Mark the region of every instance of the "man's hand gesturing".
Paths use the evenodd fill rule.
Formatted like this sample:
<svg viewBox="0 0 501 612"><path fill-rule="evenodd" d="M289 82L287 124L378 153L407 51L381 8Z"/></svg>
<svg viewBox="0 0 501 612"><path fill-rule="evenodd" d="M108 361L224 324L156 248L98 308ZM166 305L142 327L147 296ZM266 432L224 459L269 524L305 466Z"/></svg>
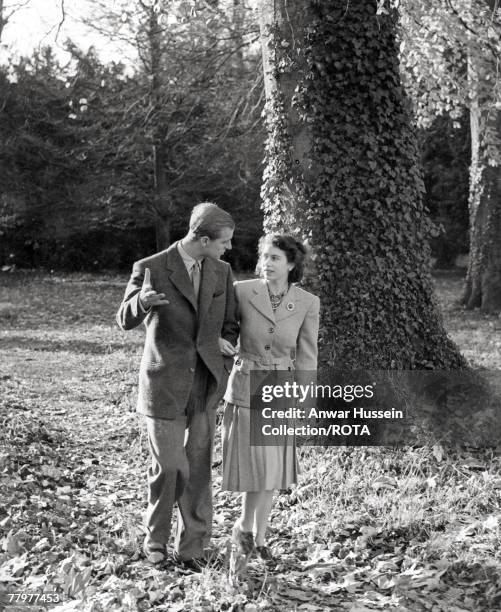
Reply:
<svg viewBox="0 0 501 612"><path fill-rule="evenodd" d="M140 302L144 310L148 310L152 307L162 305L168 305L169 301L164 299L166 294L162 293L157 293L153 288L151 281L150 268L145 268L144 278L139 297Z"/></svg>

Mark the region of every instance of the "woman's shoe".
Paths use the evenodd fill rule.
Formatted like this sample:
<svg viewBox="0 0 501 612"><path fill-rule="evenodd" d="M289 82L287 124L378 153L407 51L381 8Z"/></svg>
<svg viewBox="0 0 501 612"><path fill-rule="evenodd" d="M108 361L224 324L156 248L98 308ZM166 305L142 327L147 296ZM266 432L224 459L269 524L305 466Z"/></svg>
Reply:
<svg viewBox="0 0 501 612"><path fill-rule="evenodd" d="M238 524L235 524L232 530L230 566L230 576L236 576L245 569L255 547L253 532L245 532L241 530Z"/></svg>
<svg viewBox="0 0 501 612"><path fill-rule="evenodd" d="M276 563L276 560L268 546L262 545L264 546L256 546L255 549L256 552L258 557L263 561L268 564L272 564Z"/></svg>

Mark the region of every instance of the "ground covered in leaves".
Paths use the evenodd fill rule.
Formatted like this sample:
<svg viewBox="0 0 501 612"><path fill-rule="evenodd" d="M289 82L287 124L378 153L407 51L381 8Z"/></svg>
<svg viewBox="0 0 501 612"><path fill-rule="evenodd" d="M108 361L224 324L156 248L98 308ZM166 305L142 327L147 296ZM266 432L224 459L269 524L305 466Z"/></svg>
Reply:
<svg viewBox="0 0 501 612"><path fill-rule="evenodd" d="M140 555L148 451L145 438L134 411L136 379L143 339L142 329L122 334L114 324L114 315L125 285L126 278L84 275L59 276L17 272L0 277L0 610L84 610L91 611L136 610L298 610L313 611L423 610L455 612L501 609L501 559L500 536L501 463L497 448L448 451L439 445L407 449L302 448L300 485L278 497L272 515L269 543L280 561L272 571L252 560L247 580L238 587L229 586L226 567L205 569L201 574L189 574L169 565L152 568ZM443 275L436 278L437 293L449 331L471 363L484 368L501 369L501 321L497 317L462 311L454 302L462 288L460 276ZM221 491L219 444L214 465L214 548L224 552L239 507L236 495Z"/></svg>

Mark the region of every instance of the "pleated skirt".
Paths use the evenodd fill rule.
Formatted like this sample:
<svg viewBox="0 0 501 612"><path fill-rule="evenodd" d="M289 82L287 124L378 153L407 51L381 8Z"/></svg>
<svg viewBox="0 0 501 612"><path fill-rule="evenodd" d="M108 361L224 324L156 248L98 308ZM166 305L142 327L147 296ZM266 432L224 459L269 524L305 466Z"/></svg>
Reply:
<svg viewBox="0 0 501 612"><path fill-rule="evenodd" d="M268 446L250 446L250 439L251 426L250 421L250 408L243 407L227 402L224 411L222 437L223 457L223 472L222 489L240 492L252 492L276 489L285 489L297 482L298 464L295 444L287 444Z"/></svg>

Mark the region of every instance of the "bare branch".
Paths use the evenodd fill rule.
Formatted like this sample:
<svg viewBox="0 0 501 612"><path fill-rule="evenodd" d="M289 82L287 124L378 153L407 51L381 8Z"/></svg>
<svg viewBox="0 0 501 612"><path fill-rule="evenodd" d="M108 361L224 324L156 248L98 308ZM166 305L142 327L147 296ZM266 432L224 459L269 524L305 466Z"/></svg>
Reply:
<svg viewBox="0 0 501 612"><path fill-rule="evenodd" d="M60 0L61 16L61 20L58 25L55 37L56 42L57 41L61 28L62 27L64 23L66 18L65 5L65 0Z"/></svg>
<svg viewBox="0 0 501 612"><path fill-rule="evenodd" d="M23 2L6 6L4 3L4 0L0 0L0 41L1 39L4 27L6 26L13 15L27 5L31 0L26 0ZM9 8L10 12L6 13Z"/></svg>
<svg viewBox="0 0 501 612"><path fill-rule="evenodd" d="M10 12L6 15L3 16L3 19L4 25L9 21L12 16L31 2L31 0L26 0L23 2L21 2L3 7L3 10L6 11L10 8ZM0 3L0 8L2 4L3 3Z"/></svg>

